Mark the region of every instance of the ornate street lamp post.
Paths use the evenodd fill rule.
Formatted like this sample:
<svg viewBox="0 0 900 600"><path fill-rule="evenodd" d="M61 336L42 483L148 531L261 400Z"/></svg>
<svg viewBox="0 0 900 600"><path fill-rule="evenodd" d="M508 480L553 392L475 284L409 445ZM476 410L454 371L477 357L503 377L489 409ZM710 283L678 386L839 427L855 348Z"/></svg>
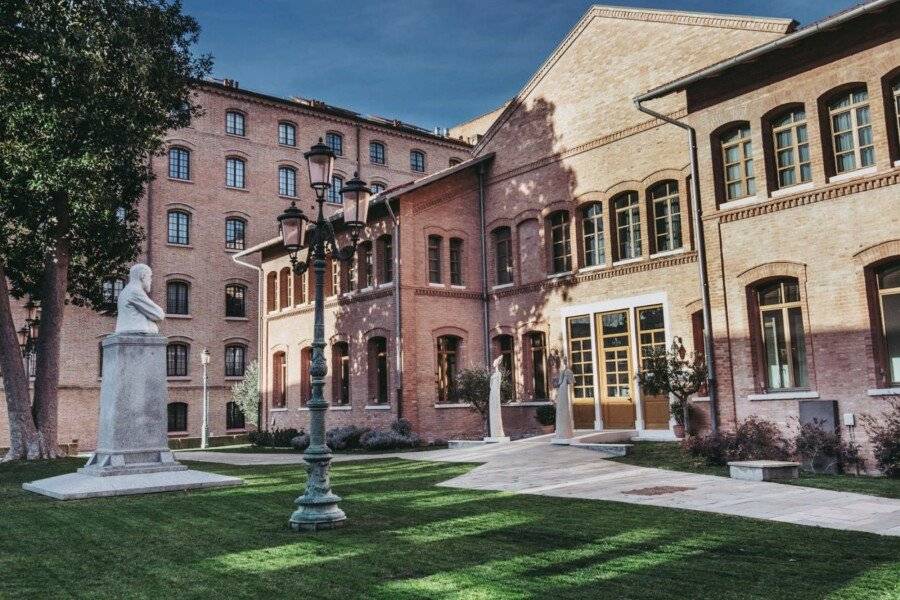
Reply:
<svg viewBox="0 0 900 600"><path fill-rule="evenodd" d="M26 377L32 377L34 368L33 359L34 352L37 342L40 318L38 312L40 307L33 300L29 299L25 305L26 313L26 318L25 325L17 331L19 344L23 357Z"/></svg>
<svg viewBox="0 0 900 600"><path fill-rule="evenodd" d="M289 518L292 529L312 531L337 527L344 523L346 516L338 506L340 498L330 490L329 472L332 455L325 441L325 412L328 407L323 394L327 369L324 353L324 277L327 257L344 262L352 260L356 250L360 232L365 226L371 192L364 182L355 176L342 187L345 224L350 231L351 245L339 249L331 222L324 217L323 206L326 192L331 186L334 157L332 150L320 140L304 155L307 160L311 187L315 191L318 208L315 222L310 221L296 205L294 201L278 218L283 244L288 252L295 276L300 276L312 267L315 278L314 317L314 332L310 370L311 396L307 405L310 415L310 443L303 455L309 477L304 494L296 499L297 508ZM297 255L303 247L307 248L306 261L298 261ZM311 222L312 226L307 232L306 221Z"/></svg>
<svg viewBox="0 0 900 600"><path fill-rule="evenodd" d="M206 449L208 445L209 432L208 419L209 405L208 382L208 367L210 363L211 355L206 347L201 353L201 362L203 369L202 412L201 445L201 449Z"/></svg>

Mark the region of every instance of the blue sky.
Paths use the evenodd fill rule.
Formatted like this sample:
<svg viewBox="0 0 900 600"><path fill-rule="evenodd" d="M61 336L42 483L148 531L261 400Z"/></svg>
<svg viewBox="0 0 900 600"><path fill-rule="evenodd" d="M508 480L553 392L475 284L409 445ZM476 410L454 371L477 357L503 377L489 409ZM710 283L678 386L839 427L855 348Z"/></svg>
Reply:
<svg viewBox="0 0 900 600"><path fill-rule="evenodd" d="M215 56L214 77L238 79L242 88L283 96L299 95L369 114L400 119L426 127L449 126L495 108L514 95L593 2L583 0L265 0L184 0L184 11L197 18L202 28L199 50ZM854 0L616 0L618 5L794 18L804 24L854 5Z"/></svg>

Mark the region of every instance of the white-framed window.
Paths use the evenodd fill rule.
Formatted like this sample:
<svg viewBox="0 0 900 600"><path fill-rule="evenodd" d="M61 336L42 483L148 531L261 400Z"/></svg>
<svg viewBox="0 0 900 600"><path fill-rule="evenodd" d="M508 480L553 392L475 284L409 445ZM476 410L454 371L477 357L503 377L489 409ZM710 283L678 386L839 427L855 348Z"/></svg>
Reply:
<svg viewBox="0 0 900 600"><path fill-rule="evenodd" d="M291 146L296 146L296 128L294 124L286 122L280 122L278 126L278 143L282 145Z"/></svg>
<svg viewBox="0 0 900 600"><path fill-rule="evenodd" d="M875 151L871 123L871 115L867 90L866 86L861 86L835 96L828 104L835 172L839 174L875 165Z"/></svg>
<svg viewBox="0 0 900 600"><path fill-rule="evenodd" d="M228 111L226 114L226 133L231 135L244 136L245 134L245 118L242 113L235 111Z"/></svg>
<svg viewBox="0 0 900 600"><path fill-rule="evenodd" d="M682 247L682 239L680 205L677 181L669 180L658 184L650 189L648 193L653 211L654 244L656 252L672 251Z"/></svg>
<svg viewBox="0 0 900 600"><path fill-rule="evenodd" d="M239 158L232 157L226 159L226 186L233 188L245 188L245 161Z"/></svg>
<svg viewBox="0 0 900 600"><path fill-rule="evenodd" d="M756 191L751 137L751 131L749 125L741 125L726 132L720 137L723 166L725 196L727 200L732 200L755 195Z"/></svg>
<svg viewBox="0 0 900 600"><path fill-rule="evenodd" d="M778 188L780 189L811 181L812 175L806 114L803 108L796 108L783 113L772 120L772 142L775 155L776 176Z"/></svg>
<svg viewBox="0 0 900 600"><path fill-rule="evenodd" d="M278 168L279 180L279 195L285 196L296 197L296 184L297 172L293 167L282 166Z"/></svg>

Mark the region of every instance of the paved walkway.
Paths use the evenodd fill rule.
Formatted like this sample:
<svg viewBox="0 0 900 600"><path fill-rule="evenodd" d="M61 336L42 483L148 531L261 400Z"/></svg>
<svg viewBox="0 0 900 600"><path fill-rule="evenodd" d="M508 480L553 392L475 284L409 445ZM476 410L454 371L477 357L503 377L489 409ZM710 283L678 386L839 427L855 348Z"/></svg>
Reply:
<svg viewBox="0 0 900 600"><path fill-rule="evenodd" d="M739 481L720 477L633 466L603 459L596 451L551 445L545 436L506 444L463 449L387 454L335 455L335 461L344 461L391 458L445 462L477 462L482 464L466 474L444 482L442 486L467 489L509 491L526 494L602 500L694 510L838 529L870 532L900 537L900 500L772 483ZM241 465L292 464L303 462L298 454L255 454L193 451L176 453L179 459Z"/></svg>

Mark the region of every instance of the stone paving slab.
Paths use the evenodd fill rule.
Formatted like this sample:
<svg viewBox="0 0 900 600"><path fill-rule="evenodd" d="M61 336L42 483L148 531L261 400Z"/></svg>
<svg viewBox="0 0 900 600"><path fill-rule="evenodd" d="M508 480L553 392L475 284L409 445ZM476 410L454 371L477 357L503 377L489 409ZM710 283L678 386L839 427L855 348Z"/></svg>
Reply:
<svg viewBox="0 0 900 600"><path fill-rule="evenodd" d="M692 510L836 529L868 532L900 537L900 500L775 483L743 481L717 476L670 471L624 464L602 459L596 452L551 444L548 435L509 443L461 449L369 455L335 455L335 462L387 458L445 462L468 462L483 463L468 473L439 484L447 487L609 501ZM179 459L242 465L293 464L302 462L302 455L250 454L215 452L178 452ZM630 493L637 489L669 486L691 488L686 490L656 495L641 495Z"/></svg>

